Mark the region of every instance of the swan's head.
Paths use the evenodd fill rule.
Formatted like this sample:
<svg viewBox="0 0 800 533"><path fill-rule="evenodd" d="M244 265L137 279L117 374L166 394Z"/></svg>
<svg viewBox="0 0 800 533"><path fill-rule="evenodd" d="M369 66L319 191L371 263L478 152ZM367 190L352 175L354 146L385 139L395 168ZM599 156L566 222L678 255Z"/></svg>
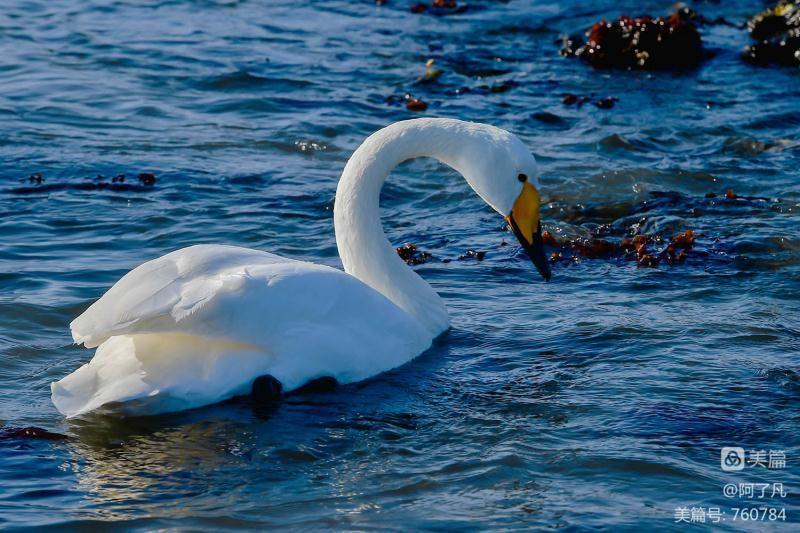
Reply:
<svg viewBox="0 0 800 533"><path fill-rule="evenodd" d="M514 135L502 129L482 124L469 123L470 141L460 148L459 169L473 188L485 201L505 218L513 232L544 279L549 280L551 276L550 266L545 254L542 240L540 214L539 171L534 157L522 142Z"/></svg>

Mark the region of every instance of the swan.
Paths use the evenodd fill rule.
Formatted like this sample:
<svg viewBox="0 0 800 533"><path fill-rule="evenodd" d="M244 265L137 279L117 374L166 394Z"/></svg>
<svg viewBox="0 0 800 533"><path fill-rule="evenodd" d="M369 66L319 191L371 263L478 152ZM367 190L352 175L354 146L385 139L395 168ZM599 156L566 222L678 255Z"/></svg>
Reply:
<svg viewBox="0 0 800 533"><path fill-rule="evenodd" d="M450 327L443 299L397 255L384 233L380 222L379 199L382 184L395 166L415 157L431 157L457 170L480 197L503 216L541 274L548 281L551 272L542 247L537 164L518 137L494 126L443 118L421 118L393 123L369 136L347 162L337 186L334 211L335 236L344 271L252 249L216 244L193 245L144 263L127 273L69 326L75 343L96 350L92 360L50 386L54 405L68 419L99 409L124 415L147 415L199 407L250 392L255 380L267 375L288 392L318 378L334 378L340 383L356 382L406 363L430 347L434 339Z"/></svg>

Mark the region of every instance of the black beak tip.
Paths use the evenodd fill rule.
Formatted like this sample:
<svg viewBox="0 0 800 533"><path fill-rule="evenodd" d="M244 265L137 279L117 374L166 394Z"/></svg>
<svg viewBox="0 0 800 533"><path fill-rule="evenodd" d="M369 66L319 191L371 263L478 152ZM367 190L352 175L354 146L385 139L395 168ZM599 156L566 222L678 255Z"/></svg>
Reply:
<svg viewBox="0 0 800 533"><path fill-rule="evenodd" d="M542 235L541 224L538 225L536 233L533 236L533 242L529 243L523 234L519 229L512 216L510 222L512 230L540 274L545 281L549 282L551 278L551 270L549 262L546 256L542 239Z"/></svg>
<svg viewBox="0 0 800 533"><path fill-rule="evenodd" d="M545 281L548 282L550 281L552 274L549 265L547 265L542 269L540 269L540 273Z"/></svg>
<svg viewBox="0 0 800 533"><path fill-rule="evenodd" d="M550 281L552 274L551 269L549 263L545 257L542 250L537 253L533 254L529 254L535 266L542 277L546 282Z"/></svg>

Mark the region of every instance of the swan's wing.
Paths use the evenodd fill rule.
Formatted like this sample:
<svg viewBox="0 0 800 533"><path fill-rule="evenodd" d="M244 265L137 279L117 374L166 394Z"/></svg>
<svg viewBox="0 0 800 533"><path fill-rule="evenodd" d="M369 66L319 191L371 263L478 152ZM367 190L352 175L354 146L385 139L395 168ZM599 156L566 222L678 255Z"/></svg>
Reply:
<svg viewBox="0 0 800 533"><path fill-rule="evenodd" d="M416 321L381 294L352 276L331 267L288 259L269 253L229 246L201 245L179 250L143 264L127 274L70 325L75 342L92 348L115 336L151 333L181 333L248 345L279 356L315 358L322 355L351 361L400 357L406 360L426 348L431 340L420 328ZM373 368L371 363L362 369Z"/></svg>
<svg viewBox="0 0 800 533"><path fill-rule="evenodd" d="M184 329L181 323L220 295L240 292L250 276L249 269L258 268L262 273L266 270L301 270L316 267L311 264L284 258L270 253L224 245L198 245L175 251L145 263L130 271L82 314L69 325L75 342L90 348L95 347L111 337L124 334L171 331Z"/></svg>

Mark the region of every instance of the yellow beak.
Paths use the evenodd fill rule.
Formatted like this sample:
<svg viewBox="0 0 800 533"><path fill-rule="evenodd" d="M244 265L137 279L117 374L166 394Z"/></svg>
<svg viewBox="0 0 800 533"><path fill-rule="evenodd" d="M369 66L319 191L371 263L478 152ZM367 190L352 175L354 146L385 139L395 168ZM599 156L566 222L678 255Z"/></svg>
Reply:
<svg viewBox="0 0 800 533"><path fill-rule="evenodd" d="M540 210L540 199L539 194L535 187L528 182L524 182L522 189L513 206L510 214L506 219L521 244L544 279L549 282L551 275L549 263L545 255L541 235Z"/></svg>

